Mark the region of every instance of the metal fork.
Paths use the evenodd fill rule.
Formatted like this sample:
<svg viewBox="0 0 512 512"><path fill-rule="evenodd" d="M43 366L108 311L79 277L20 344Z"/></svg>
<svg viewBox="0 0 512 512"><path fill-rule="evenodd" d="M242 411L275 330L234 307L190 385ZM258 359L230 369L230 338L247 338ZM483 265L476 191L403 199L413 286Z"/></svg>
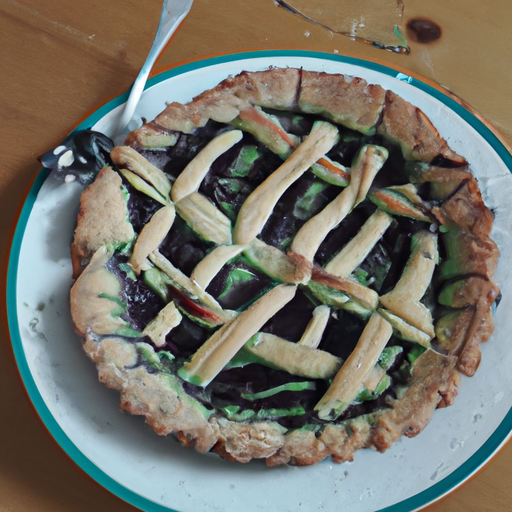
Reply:
<svg viewBox="0 0 512 512"><path fill-rule="evenodd" d="M122 113L117 126L116 134L123 133L132 119L134 113L143 91L150 72L156 60L167 44L177 28L189 12L194 0L164 0L158 27L153 44L147 57L140 71L131 88L129 96Z"/></svg>

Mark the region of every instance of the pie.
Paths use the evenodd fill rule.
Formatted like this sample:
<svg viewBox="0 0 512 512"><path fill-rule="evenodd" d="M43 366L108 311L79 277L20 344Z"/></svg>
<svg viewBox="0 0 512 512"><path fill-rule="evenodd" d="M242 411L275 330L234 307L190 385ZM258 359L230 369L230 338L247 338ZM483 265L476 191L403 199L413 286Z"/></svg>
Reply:
<svg viewBox="0 0 512 512"><path fill-rule="evenodd" d="M493 332L492 309L500 293L493 279L499 249L489 236L494 215L483 203L478 183L464 157L454 152L424 113L393 92L359 78L290 68L272 68L259 72L243 72L202 93L187 104L170 103L160 115L128 135L124 145L112 148L108 162L82 194L71 252L75 281L70 294L72 319L87 354L96 364L101 382L121 393L121 409L143 417L159 435L172 434L184 445L240 463L263 458L267 465L312 465L328 457L339 463L351 460L359 448L385 450L403 435L413 437L425 428L436 408L452 405L462 376L473 376L481 360L480 346Z"/></svg>

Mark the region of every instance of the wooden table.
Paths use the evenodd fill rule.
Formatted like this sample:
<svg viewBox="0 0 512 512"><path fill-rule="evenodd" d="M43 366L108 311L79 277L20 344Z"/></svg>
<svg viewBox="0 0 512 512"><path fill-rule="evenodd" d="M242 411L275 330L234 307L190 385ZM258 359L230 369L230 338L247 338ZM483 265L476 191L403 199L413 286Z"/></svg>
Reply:
<svg viewBox="0 0 512 512"><path fill-rule="evenodd" d="M12 229L25 194L40 167L37 157L57 145L78 122L99 105L129 88L143 62L152 41L161 5L159 0L134 1L84 0L78 3L61 0L0 0L0 130L1 152L0 181L0 226L5 268ZM406 68L438 82L462 98L494 124L504 137L512 141L512 69L510 65L512 6L508 0L483 3L475 0L406 1L405 19L424 16L438 22L443 31L440 40L429 45L412 43L409 56L393 54L329 32L277 7L272 0L195 0L191 13L157 64L157 69L215 54L253 49L299 48L351 55ZM22 384L14 360L4 313L0 344L0 510L9 512L126 511L134 509L95 483L72 462L51 437L33 409ZM512 448L510 444L475 478L451 495L428 508L431 512L512 510Z"/></svg>

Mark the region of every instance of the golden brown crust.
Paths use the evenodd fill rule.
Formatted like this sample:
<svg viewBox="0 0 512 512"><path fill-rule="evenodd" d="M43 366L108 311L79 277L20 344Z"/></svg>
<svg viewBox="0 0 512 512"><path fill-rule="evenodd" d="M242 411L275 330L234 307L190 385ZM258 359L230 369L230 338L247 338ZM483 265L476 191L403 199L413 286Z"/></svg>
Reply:
<svg viewBox="0 0 512 512"><path fill-rule="evenodd" d="M335 122L367 134L373 134L384 106L385 90L379 85L368 84L364 79L324 73L302 71L302 77L298 104L301 111L308 113L316 113L324 115Z"/></svg>
<svg viewBox="0 0 512 512"><path fill-rule="evenodd" d="M473 176L469 175L468 179L461 180L445 200L440 207L436 207L432 210L444 225L451 221L457 224L463 229L468 231L481 238L488 238L491 230L494 217L492 213L484 204L477 181Z"/></svg>
<svg viewBox="0 0 512 512"><path fill-rule="evenodd" d="M439 348L446 353L458 357L457 368L463 375L471 376L475 373L480 363L481 356L480 349L480 344L486 342L491 335L494 329L494 320L490 308L477 307L457 310L446 315L439 320L436 327L436 340Z"/></svg>
<svg viewBox="0 0 512 512"><path fill-rule="evenodd" d="M444 396L453 396L456 390L457 379L454 375L457 359L453 357L446 357L430 350L417 360L412 373L412 381L404 396L394 404L392 409L382 415L379 419L371 442L379 452L387 449L398 439L403 435L413 437L420 433L429 422L434 410L438 407Z"/></svg>
<svg viewBox="0 0 512 512"><path fill-rule="evenodd" d="M133 415L142 415L146 417L146 421L160 435L167 435L171 433L181 433L181 440L201 452L208 452L217 440L216 424L209 422L201 407L184 392L177 378L167 373L149 373L144 366L136 366L137 358L135 345L122 339L111 336L100 338L87 334L84 346L86 353L96 363L100 381L108 387L120 391L121 395L120 407Z"/></svg>
<svg viewBox="0 0 512 512"><path fill-rule="evenodd" d="M316 464L330 455L331 451L321 440L316 437L315 432L306 430L296 430L287 434L284 438L284 444L277 452L266 459L266 464L271 467L283 464L288 464L296 466L304 466Z"/></svg>
<svg viewBox="0 0 512 512"><path fill-rule="evenodd" d="M112 334L126 326L126 322L114 313L120 308L116 302L107 297L117 297L121 288L118 279L105 268L112 254L107 251L106 247L102 246L95 252L88 265L75 282L70 292L70 309L75 329L80 335L85 336L87 332L101 335Z"/></svg>
<svg viewBox="0 0 512 512"><path fill-rule="evenodd" d="M348 421L343 425L338 425L332 424L325 427L319 438L330 450L333 462L341 463L353 460L356 452L361 449L370 446L370 441L373 434L373 429L366 417L360 417Z"/></svg>
<svg viewBox="0 0 512 512"><path fill-rule="evenodd" d="M443 277L447 280L456 277L475 274L491 279L495 272L499 256L499 251L495 242L488 237L481 237L463 230L456 224L449 225L449 231L444 238L445 244L447 248L448 258L443 264Z"/></svg>
<svg viewBox="0 0 512 512"><path fill-rule="evenodd" d="M478 306L484 309L489 309L499 295L499 290L496 284L482 276L471 275L463 279L454 282L448 283L445 289L449 291L447 301L442 303L453 308L465 308L471 306ZM441 297L443 297L443 291L441 291Z"/></svg>
<svg viewBox="0 0 512 512"><path fill-rule="evenodd" d="M132 226L129 222L125 196L123 194L121 176L109 167L105 167L98 175L96 179L81 195L79 212L71 250L75 278L79 275L84 265L96 250L105 244L114 245L130 242L135 236Z"/></svg>
<svg viewBox="0 0 512 512"><path fill-rule="evenodd" d="M292 68L271 68L267 71L253 72L243 72L233 78L229 78L223 82L221 87L228 94L233 94L248 103L252 103L269 108L284 110L293 110L296 103L296 97L300 84L300 70Z"/></svg>
<svg viewBox="0 0 512 512"><path fill-rule="evenodd" d="M214 416L207 418L198 406L186 394L176 378L170 375L150 373L142 366L134 366L136 358L134 344L112 336L101 338L88 335L84 347L88 355L97 365L100 381L108 387L121 391L121 408L134 415L143 415L156 432L161 435L174 434L181 443L202 452L212 450L227 461L247 463L254 458L265 459L268 466L287 464L301 466L314 464L330 456L335 463L351 461L358 450L365 447L375 447L382 452L402 435L412 436L418 434L428 422L435 408L450 405L457 393L458 375L453 369L456 359L443 356L429 350L419 358L414 368L411 386L401 400L394 401L391 409L375 414L381 417L374 427L370 417L360 417L337 424L325 424L318 432L303 430L289 431L272 421L250 422L236 422Z"/></svg>
<svg viewBox="0 0 512 512"><path fill-rule="evenodd" d="M465 181L442 205L442 210L445 217L450 219L464 229L483 239L489 237L494 218L493 213L484 205L476 178L472 177Z"/></svg>
<svg viewBox="0 0 512 512"><path fill-rule="evenodd" d="M266 458L272 456L278 449L282 447L284 440L283 435L286 430L275 422L264 421L255 423L240 423L221 418L213 418L212 423L217 426L219 435L217 443L213 450L220 455L229 454L225 457L240 462L245 463L254 458Z"/></svg>
<svg viewBox="0 0 512 512"><path fill-rule="evenodd" d="M419 184L430 183L430 191L431 195L434 200L444 200L451 196L462 183L473 178L470 172L463 169L446 168L422 164L414 164L409 173L412 183Z"/></svg>
<svg viewBox="0 0 512 512"><path fill-rule="evenodd" d="M299 82L299 70L290 68L281 69L275 68L265 72L243 72L236 76L228 78L215 87L197 96L189 103L185 105L176 102L170 103L162 113L156 117L151 127L144 126L139 130L130 133L125 143L134 147L147 147L145 140L146 134L154 135L155 131L161 133L162 129L190 133L196 128L204 126L209 120L225 123L229 123L235 119L241 111L252 105L257 105L269 108L284 109L293 109L296 99L296 93Z"/></svg>
<svg viewBox="0 0 512 512"><path fill-rule="evenodd" d="M173 102L153 121L130 133L125 143L135 148L153 147L155 138L162 137L164 132L180 131L188 134L212 120L227 123L232 122L242 110L254 105L273 109L298 111L321 114L342 125L366 134L381 133L401 146L406 159L417 160L430 163L436 156L442 156L457 165L465 165L465 159L453 152L424 113L391 91L387 91L378 85L368 83L362 78L287 68L271 68L267 71L253 72L244 72L226 79L215 87L195 97L190 103L184 104Z"/></svg>
<svg viewBox="0 0 512 512"><path fill-rule="evenodd" d="M431 162L436 156L440 155L457 165L462 165L466 163L465 159L453 152L426 115L417 107L413 106L395 93L388 90L386 94L385 106L381 123L377 131L395 142L399 143L406 159L427 162Z"/></svg>
<svg viewBox="0 0 512 512"><path fill-rule="evenodd" d="M188 446L192 446L200 452L206 452L211 449L217 437L214 426L209 422L203 413L186 393L182 390L178 380L169 374L160 374L150 373L144 368L139 366L133 369L125 370L126 378L121 394L121 408L134 415L144 415L147 423L160 435L167 435L171 433L181 433L188 442ZM104 378L110 368L107 366L99 368L100 378ZM179 386L178 391L174 389Z"/></svg>

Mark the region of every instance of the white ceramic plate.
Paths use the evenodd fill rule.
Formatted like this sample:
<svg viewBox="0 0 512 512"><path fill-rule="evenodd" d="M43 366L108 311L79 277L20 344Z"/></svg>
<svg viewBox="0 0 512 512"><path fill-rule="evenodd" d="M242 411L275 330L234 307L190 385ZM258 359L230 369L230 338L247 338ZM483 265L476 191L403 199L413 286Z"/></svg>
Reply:
<svg viewBox="0 0 512 512"><path fill-rule="evenodd" d="M68 455L96 481L129 503L146 511L206 512L264 511L268 512L325 511L376 512L417 510L451 491L477 471L508 440L512 427L512 394L505 392L512 387L512 351L508 349L510 322L507 317L512 299L508 273L512 266L508 228L511 218L507 194L512 184L512 157L484 123L452 99L430 85L383 66L342 56L292 51L268 51L232 55L191 63L152 78L137 111L149 120L158 114L169 100L184 102L228 76L243 70L259 70L274 66L295 66L307 69L356 75L393 90L422 109L431 119L452 148L467 158L482 187L487 204L497 214L493 234L502 254L496 279L505 295L496 313L496 330L490 341L482 347L483 361L474 379L464 378L454 406L436 411L430 425L415 439L404 438L383 455L370 450L359 451L354 462L337 465L328 460L306 468L287 467L267 468L262 463L232 464L210 455L201 455L183 448L171 438L158 437L140 418L118 413L119 395L99 384L94 366L86 357L70 320L68 299L71 277L69 250L81 186L57 183L42 170L25 201L12 244L7 291L9 321L13 346L22 379L43 422ZM126 98L125 94L100 108L79 126L109 133Z"/></svg>

